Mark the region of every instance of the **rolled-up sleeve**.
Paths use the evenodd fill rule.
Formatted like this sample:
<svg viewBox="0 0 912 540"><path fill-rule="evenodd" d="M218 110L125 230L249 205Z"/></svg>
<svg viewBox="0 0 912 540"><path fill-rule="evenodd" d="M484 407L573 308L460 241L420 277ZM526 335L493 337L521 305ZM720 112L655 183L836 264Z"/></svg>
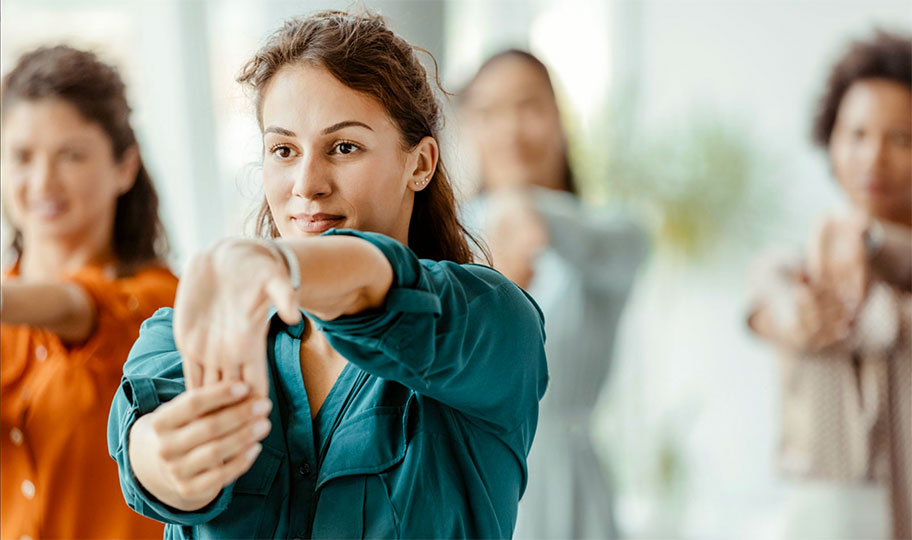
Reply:
<svg viewBox="0 0 912 540"><path fill-rule="evenodd" d="M395 280L381 309L326 321L311 317L333 347L350 361L369 373L400 383L500 430L513 430L526 420L544 394L548 379L544 348L543 316L534 301L521 289L493 269L473 264L461 265L447 261L420 260L407 246L380 234L346 230L325 233L354 235L368 241L382 251L392 266Z"/></svg>
<svg viewBox="0 0 912 540"><path fill-rule="evenodd" d="M181 511L164 504L148 492L135 477L130 463L128 446L130 429L139 417L155 410L159 405L172 399L184 391L185 387L180 356L174 343L172 329L172 308L159 310L142 325L139 338L134 345L124 367L124 375L113 401L108 423L108 444L111 457L117 462L121 486L125 500L130 508L145 516L162 522L183 525L195 525L211 521L226 509L231 499L231 486L225 488L214 501L202 509L192 512Z"/></svg>

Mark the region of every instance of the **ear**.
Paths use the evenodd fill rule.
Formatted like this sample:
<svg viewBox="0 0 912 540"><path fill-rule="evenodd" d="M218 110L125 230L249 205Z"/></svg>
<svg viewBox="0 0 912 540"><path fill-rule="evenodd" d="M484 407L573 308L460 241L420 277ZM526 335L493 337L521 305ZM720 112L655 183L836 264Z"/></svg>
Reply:
<svg viewBox="0 0 912 540"><path fill-rule="evenodd" d="M140 165L140 158L137 146L133 145L125 150L118 164L117 190L119 195L123 195L133 187Z"/></svg>
<svg viewBox="0 0 912 540"><path fill-rule="evenodd" d="M408 175L408 188L416 192L421 191L427 187L433 178L437 166L439 155L439 149L437 141L432 137L426 135L410 153L407 163L409 168L407 171Z"/></svg>

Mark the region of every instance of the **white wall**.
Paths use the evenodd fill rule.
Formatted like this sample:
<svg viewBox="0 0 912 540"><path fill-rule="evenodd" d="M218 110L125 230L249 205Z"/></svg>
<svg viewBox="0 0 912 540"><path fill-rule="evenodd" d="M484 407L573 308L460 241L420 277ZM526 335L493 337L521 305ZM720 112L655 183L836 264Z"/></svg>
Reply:
<svg viewBox="0 0 912 540"><path fill-rule="evenodd" d="M600 434L624 487L620 516L629 533L703 537L775 537L782 534L786 511L783 485L773 471L778 422L778 375L773 351L747 336L743 320L748 252L724 241L710 260L691 264L657 253L630 308L617 368ZM808 142L812 112L830 64L852 38L868 36L875 25L912 32L912 10L907 2L877 1L733 1L652 0L639 3L630 24L636 24L641 45L637 78L639 123L656 131L685 122L695 109L712 111L726 121L743 128L765 160L757 165L757 175L778 197L774 206L758 209L766 218L756 243L802 242L814 220L843 204L821 153ZM661 441L671 439L684 469L666 501L656 495Z"/></svg>

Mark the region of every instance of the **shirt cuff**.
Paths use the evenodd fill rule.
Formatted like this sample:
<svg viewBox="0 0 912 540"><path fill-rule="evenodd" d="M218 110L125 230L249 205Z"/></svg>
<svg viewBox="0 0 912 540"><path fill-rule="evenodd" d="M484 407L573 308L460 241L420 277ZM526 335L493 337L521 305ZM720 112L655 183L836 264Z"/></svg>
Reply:
<svg viewBox="0 0 912 540"><path fill-rule="evenodd" d="M162 402L171 400L184 390L182 382L167 379L130 376L124 376L121 386L121 390L129 405L122 417L119 446L120 455L118 461L122 486L128 506L138 513L165 523L191 526L209 522L222 513L230 505L233 484L228 486L211 502L203 508L193 511L181 511L161 502L143 487L134 474L129 459L129 435L131 427L139 417L155 410Z"/></svg>
<svg viewBox="0 0 912 540"><path fill-rule="evenodd" d="M390 237L377 233L349 230L340 230L332 229L323 234L324 236L339 235L355 236L369 242L381 251L390 263L393 271L393 282L383 306L379 309L364 313L342 316L331 321L324 321L313 317L321 326L332 329L360 327L375 321L379 317L395 313L429 313L436 316L441 314L440 298L432 292L429 280L422 274L423 270L421 262L409 248Z"/></svg>
<svg viewBox="0 0 912 540"><path fill-rule="evenodd" d="M406 356L405 352L412 348L412 341L421 335L415 329L416 320L430 316L436 318L442 314L441 298L432 290L431 283L421 262L409 248L397 241L382 234L360 231L331 229L323 235L346 235L358 237L369 242L380 250L388 260L393 270L393 282L383 305L379 308L352 315L345 315L329 321L307 314L318 329L330 336L337 336L352 344L402 358ZM411 359L410 365L420 373L419 359Z"/></svg>

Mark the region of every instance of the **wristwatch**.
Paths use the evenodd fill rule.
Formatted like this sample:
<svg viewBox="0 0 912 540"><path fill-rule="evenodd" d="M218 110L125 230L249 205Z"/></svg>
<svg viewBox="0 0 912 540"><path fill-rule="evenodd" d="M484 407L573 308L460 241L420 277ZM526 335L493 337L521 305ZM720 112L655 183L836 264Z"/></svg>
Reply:
<svg viewBox="0 0 912 540"><path fill-rule="evenodd" d="M299 290L301 286L301 276L299 263L297 257L292 250L285 245L272 239L263 239L263 245L279 259L283 261L289 273L289 280L292 287L295 291Z"/></svg>
<svg viewBox="0 0 912 540"><path fill-rule="evenodd" d="M863 233L863 240L869 261L875 258L882 248L885 240L885 233L882 225L876 219L871 219L868 226Z"/></svg>

